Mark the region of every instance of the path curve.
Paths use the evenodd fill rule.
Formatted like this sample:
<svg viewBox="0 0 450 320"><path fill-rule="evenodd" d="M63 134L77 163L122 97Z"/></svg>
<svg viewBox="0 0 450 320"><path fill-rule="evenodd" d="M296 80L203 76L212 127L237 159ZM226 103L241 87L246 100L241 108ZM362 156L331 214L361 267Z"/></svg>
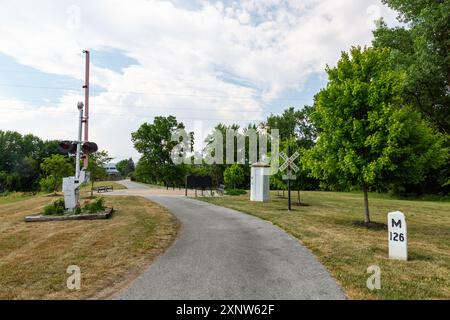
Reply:
<svg viewBox="0 0 450 320"><path fill-rule="evenodd" d="M129 181L119 181L138 194L164 206L180 220L182 227L178 238L173 245L127 288L121 291L116 298L121 299L295 299L346 299L340 287L314 255L294 238L275 226L265 221L244 213L176 195L152 195L151 188Z"/></svg>

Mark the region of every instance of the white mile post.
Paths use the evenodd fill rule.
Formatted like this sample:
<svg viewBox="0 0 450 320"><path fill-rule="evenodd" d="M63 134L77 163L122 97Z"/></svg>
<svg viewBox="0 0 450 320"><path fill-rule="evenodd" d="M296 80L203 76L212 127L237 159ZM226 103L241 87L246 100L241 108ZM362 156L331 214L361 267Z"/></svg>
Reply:
<svg viewBox="0 0 450 320"><path fill-rule="evenodd" d="M407 229L405 217L403 213L398 211L388 213L388 230L389 252L389 258L392 259L403 260L407 261Z"/></svg>

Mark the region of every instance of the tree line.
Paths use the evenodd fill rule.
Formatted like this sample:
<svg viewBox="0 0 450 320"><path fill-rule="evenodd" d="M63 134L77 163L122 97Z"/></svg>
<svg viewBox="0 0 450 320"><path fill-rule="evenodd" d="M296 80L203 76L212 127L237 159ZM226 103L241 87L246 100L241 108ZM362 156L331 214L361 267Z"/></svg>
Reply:
<svg viewBox="0 0 450 320"><path fill-rule="evenodd" d="M26 192L35 192L39 191L50 192L56 192L61 190L63 178L74 175L75 161L74 157L70 157L59 152L59 141L55 140L43 140L38 137L31 134L23 135L14 131L0 131L0 194L13 191ZM107 151L103 150L90 155L88 165L88 170L90 173L92 184L96 180L107 179L107 174L103 166L112 160ZM123 178L129 175L134 171L134 161L130 158L121 161L117 163L117 168Z"/></svg>
<svg viewBox="0 0 450 320"><path fill-rule="evenodd" d="M280 150L286 150L289 145L301 154L297 162L300 169L295 183L298 190L346 190L359 189L364 196L365 222L370 223L368 191L389 192L404 196L427 194L448 195L450 188L450 140L449 136L450 122L450 61L448 53L450 46L450 1L382 0L386 4L399 13L399 20L406 24L401 27L389 28L382 19L378 23L371 48L352 47L348 52L343 52L336 66L327 66L328 84L314 97L314 104L300 109L293 107L286 109L282 115L270 115L265 121L247 126L270 131L272 127L280 130ZM200 164L196 165L183 164L175 166L170 157L170 151L177 142L170 141L171 133L185 125L172 116L166 117L156 117L153 123L144 123L132 136L135 148L143 155L137 164L134 178L144 182L178 186L183 184L184 176L188 174L211 175L216 184L226 181L229 188L248 188L250 171L249 165ZM272 188L285 189L285 182L279 173L271 177ZM235 125L218 124L215 128L223 131L228 128L239 129L245 135L245 129Z"/></svg>
<svg viewBox="0 0 450 320"><path fill-rule="evenodd" d="M380 19L371 48L353 47L343 53L336 66L327 66L328 84L315 95L313 106L289 107L280 115L271 114L263 121L246 126L217 124L215 128L224 134L227 129L237 130L239 135L245 135L246 130L254 129L260 132L278 129L280 133L280 150L286 153L288 146L301 154L296 163L300 169L293 187L299 190L332 190L341 191L358 189L363 193L366 223L370 221L368 195L369 191L393 193L404 196L427 194L449 195L450 187L450 140L449 136L450 122L450 61L448 53L450 45L450 2L435 0L416 1L412 0L382 0L386 4L399 12L399 18L406 26L390 28ZM132 136L134 147L142 155L135 167L132 159L123 160L116 165L123 175L139 181L171 187L183 187L186 175L210 175L216 185L224 183L231 189L247 189L250 182L250 166L241 164L227 165L218 163L174 164L170 153L178 142L170 140L173 132L186 127L173 116L159 116L151 123L144 123ZM0 192L13 191L58 190L62 177L72 175L73 159L58 153L58 141L44 141L34 135L22 135L16 132L0 131ZM95 180L105 176L102 165L111 159L106 152L91 156L90 170ZM283 191L287 185L280 172L271 177L271 188ZM215 141L212 133L206 140L206 149ZM249 150L247 143L244 147L247 163ZM197 138L190 132L191 143ZM188 151L195 154L192 143Z"/></svg>

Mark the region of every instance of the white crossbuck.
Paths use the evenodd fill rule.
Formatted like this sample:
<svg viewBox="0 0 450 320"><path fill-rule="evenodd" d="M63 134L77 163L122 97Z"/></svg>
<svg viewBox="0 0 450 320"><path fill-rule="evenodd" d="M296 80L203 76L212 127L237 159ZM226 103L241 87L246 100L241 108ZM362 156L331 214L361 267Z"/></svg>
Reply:
<svg viewBox="0 0 450 320"><path fill-rule="evenodd" d="M294 162L299 156L299 152L295 152L291 157L288 157L285 153L281 152L280 153L280 157L285 161L279 168L279 170L283 171L288 168L294 170L292 171L296 172L300 169L299 168ZM285 180L295 180L296 176L291 174L289 170L288 174L283 176L284 181Z"/></svg>

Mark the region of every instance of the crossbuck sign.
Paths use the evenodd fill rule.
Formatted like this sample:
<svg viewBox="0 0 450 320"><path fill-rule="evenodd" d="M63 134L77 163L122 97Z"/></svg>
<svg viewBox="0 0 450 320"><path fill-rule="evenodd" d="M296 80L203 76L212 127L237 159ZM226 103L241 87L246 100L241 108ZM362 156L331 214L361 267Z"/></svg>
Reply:
<svg viewBox="0 0 450 320"><path fill-rule="evenodd" d="M280 152L280 156L285 162L278 168L282 171L288 169L287 174L282 176L282 180L287 180L288 188L288 209L290 212L291 208L291 186L290 181L296 179L296 176L291 174L291 168L296 173L299 169L297 165L293 162L299 157L299 152L295 152L292 156L288 156L282 152ZM288 155L290 155L290 148L288 145Z"/></svg>
<svg viewBox="0 0 450 320"><path fill-rule="evenodd" d="M280 152L280 157L285 161L279 168L279 170L283 171L288 168L289 168L287 175L283 175L283 180L295 180L296 176L291 174L290 169L292 169L296 173L299 169L297 165L293 162L299 157L299 152L295 152L291 157L286 156L283 152Z"/></svg>

